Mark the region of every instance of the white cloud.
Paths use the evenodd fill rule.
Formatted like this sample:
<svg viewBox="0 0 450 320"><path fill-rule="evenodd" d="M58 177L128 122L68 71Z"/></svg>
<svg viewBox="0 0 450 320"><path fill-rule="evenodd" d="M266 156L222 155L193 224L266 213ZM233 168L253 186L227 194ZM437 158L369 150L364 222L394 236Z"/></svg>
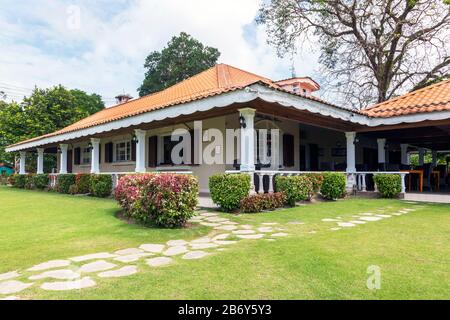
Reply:
<svg viewBox="0 0 450 320"><path fill-rule="evenodd" d="M185 1L181 0L161 1L149 0L123 1L116 8L108 1L93 2L81 1L75 2L71 1L61 2L45 0L38 7L23 3L10 2L7 18L0 15L0 41L4 42L0 59L0 83L7 83L27 88L35 86L44 87L59 84L101 94L105 98L111 98L124 91L137 97L136 88L140 85L144 75L143 63L147 54L154 50L160 50L172 36L182 31L187 32L207 45L217 47L221 52L220 62L227 63L255 73L275 79L289 77L290 59L278 59L273 48L266 44L266 35L262 26L253 25L259 5L259 0L235 0L223 1L201 0ZM302 57L298 57L295 64L298 75L312 75L317 65L316 56L305 51ZM80 7L80 28L73 31L74 13L73 7L74 3ZM245 34L250 29L252 34ZM18 11L21 16L15 16Z"/></svg>

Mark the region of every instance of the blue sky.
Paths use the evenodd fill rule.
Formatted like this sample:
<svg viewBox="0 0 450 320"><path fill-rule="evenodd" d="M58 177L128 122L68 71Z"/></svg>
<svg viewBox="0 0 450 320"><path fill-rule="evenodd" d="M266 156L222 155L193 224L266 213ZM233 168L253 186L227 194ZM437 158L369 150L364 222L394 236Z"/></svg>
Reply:
<svg viewBox="0 0 450 320"><path fill-rule="evenodd" d="M144 73L143 62L148 53L162 48L172 36L182 31L189 33L207 45L217 47L222 53L219 61L274 79L287 78L290 74L290 58L282 59L277 57L273 48L266 44L267 38L263 27L253 23L261 0L231 0L227 1L205 0L184 1L180 0L157 1L153 0L80 1L29 0L22 1L0 0L0 90L7 92L12 99L20 100L21 96L30 92L34 86L45 87L59 84L101 94L107 104L111 104L115 95L125 92L137 97L136 89L142 81ZM318 78L317 53L305 50L294 59L297 76L307 75Z"/></svg>

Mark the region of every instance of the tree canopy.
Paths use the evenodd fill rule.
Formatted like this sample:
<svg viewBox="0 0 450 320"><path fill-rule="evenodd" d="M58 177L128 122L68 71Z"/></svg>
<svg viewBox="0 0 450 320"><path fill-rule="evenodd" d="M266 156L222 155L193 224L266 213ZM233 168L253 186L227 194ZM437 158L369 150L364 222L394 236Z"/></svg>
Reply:
<svg viewBox="0 0 450 320"><path fill-rule="evenodd" d="M198 73L203 71L215 65L220 55L219 50L215 48L206 46L186 33L182 32L178 36L174 36L168 43L167 46L160 51L153 51L146 58L144 66L147 70L142 84L138 89L140 97L162 90Z"/></svg>
<svg viewBox="0 0 450 320"><path fill-rule="evenodd" d="M23 140L28 139L48 133L52 132L67 126L104 108L104 104L99 95L95 94L88 94L80 90L75 89L71 90L67 89L62 86L57 86L47 89L43 89L35 88L30 96L25 98L21 103L14 102L8 103L0 100L0 161L7 161L12 163L14 159L14 155L5 152L5 147Z"/></svg>
<svg viewBox="0 0 450 320"><path fill-rule="evenodd" d="M291 0L271 0L262 4L257 21L266 25L270 43L276 47L280 55L295 51L303 41L318 42L320 49L320 62L323 67L321 71L341 101L349 106L360 107L375 102L381 102L409 90L415 90L449 74L450 56L450 0Z"/></svg>

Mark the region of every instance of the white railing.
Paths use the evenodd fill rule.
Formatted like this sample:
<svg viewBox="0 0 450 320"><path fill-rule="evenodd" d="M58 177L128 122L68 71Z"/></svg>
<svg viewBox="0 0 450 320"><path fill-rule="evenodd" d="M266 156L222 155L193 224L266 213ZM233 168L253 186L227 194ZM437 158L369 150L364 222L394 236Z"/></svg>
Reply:
<svg viewBox="0 0 450 320"><path fill-rule="evenodd" d="M274 178L277 175L288 176L309 174L310 173L320 173L331 172L329 171L283 171L259 170L244 172L237 170L227 170L226 173L236 174L239 173L247 173L251 175L252 193L264 193L264 177L268 177L268 192L273 194L275 185ZM339 171L346 175L347 183L347 190L350 191L355 190L365 192L367 191L367 186L366 179L367 175L390 174L397 174L401 176L401 193L406 193L405 176L409 173L405 172L381 172L377 171L371 172L357 172L351 173ZM258 180L258 190L255 190L254 179L253 179L255 173ZM374 182L375 192L377 191L376 184Z"/></svg>

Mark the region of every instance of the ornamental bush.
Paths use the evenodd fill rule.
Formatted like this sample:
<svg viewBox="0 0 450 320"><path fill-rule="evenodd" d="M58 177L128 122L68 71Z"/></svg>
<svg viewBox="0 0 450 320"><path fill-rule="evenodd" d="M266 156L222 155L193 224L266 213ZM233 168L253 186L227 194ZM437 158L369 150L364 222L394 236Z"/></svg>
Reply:
<svg viewBox="0 0 450 320"><path fill-rule="evenodd" d="M346 193L346 176L342 173L333 172L329 172L324 174L324 179L321 186L320 190L321 194L325 199L334 200L344 197Z"/></svg>
<svg viewBox="0 0 450 320"><path fill-rule="evenodd" d="M12 186L18 188L25 188L25 186L27 182L27 175L23 174L13 174L12 176L11 174L9 181Z"/></svg>
<svg viewBox="0 0 450 320"><path fill-rule="evenodd" d="M249 195L251 186L249 174L232 174L221 173L213 175L209 179L209 188L212 200L216 204L223 210L227 212L231 212L238 209L242 200Z"/></svg>
<svg viewBox="0 0 450 320"><path fill-rule="evenodd" d="M107 197L111 195L112 189L112 176L108 174L94 174L90 176L90 191L93 196L98 197ZM80 192L79 189L78 192Z"/></svg>
<svg viewBox="0 0 450 320"><path fill-rule="evenodd" d="M86 194L90 192L91 176L90 174L78 173L75 178L75 182L77 189L77 193L84 194Z"/></svg>
<svg viewBox="0 0 450 320"><path fill-rule="evenodd" d="M324 179L324 175L321 173L306 173L308 174L304 174L304 176L308 177L312 183L313 187L313 193L316 194L318 193L320 189Z"/></svg>
<svg viewBox="0 0 450 320"><path fill-rule="evenodd" d="M241 202L240 207L241 212L248 213L255 213L260 212L266 210L275 210L276 208L280 208L284 206L285 201L285 197L284 193L280 192L276 192L274 193L256 194L245 197Z"/></svg>
<svg viewBox="0 0 450 320"><path fill-rule="evenodd" d="M374 180L376 184L378 191L382 197L387 198L392 198L396 197L400 194L401 190L401 176L394 174L378 174L374 176Z"/></svg>
<svg viewBox="0 0 450 320"><path fill-rule="evenodd" d="M275 181L276 192L283 192L285 196L286 203L291 206L295 206L295 203L299 201L305 201L310 200L313 194L313 184L308 176L304 175L298 176L276 176Z"/></svg>
<svg viewBox="0 0 450 320"><path fill-rule="evenodd" d="M196 178L190 175L176 174L150 174L129 175L121 177L115 190L115 197L119 204L123 209L126 216L132 218L141 223L146 224L154 224L165 227L176 227L185 225L186 221L194 215L194 211L197 204L198 190L198 182Z"/></svg>
<svg viewBox="0 0 450 320"><path fill-rule="evenodd" d="M75 184L75 175L73 174L59 174L57 177L56 184L56 188L57 192L67 194L69 194L69 189L71 185Z"/></svg>
<svg viewBox="0 0 450 320"><path fill-rule="evenodd" d="M33 176L33 184L35 188L42 190L48 187L49 183L49 178L48 174L37 174Z"/></svg>

